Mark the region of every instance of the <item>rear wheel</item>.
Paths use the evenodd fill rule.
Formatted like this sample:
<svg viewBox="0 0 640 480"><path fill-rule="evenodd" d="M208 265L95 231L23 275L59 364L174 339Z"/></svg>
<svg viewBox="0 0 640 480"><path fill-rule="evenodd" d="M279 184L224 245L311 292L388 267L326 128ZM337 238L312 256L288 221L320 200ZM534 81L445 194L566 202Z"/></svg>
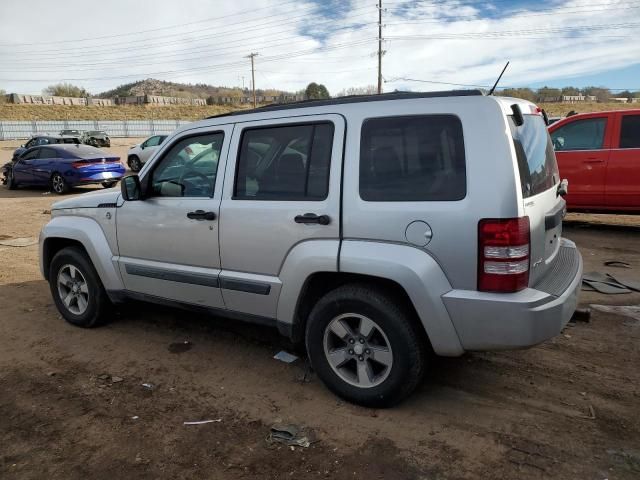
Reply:
<svg viewBox="0 0 640 480"><path fill-rule="evenodd" d="M105 321L110 310L111 304L97 273L90 260L84 251L76 247L68 247L59 251L54 257L50 265L49 276L50 289L56 306L61 314L69 323L80 327L89 328L97 326Z"/></svg>
<svg viewBox="0 0 640 480"><path fill-rule="evenodd" d="M115 186L117 182L115 181L112 181L108 182L103 182L102 185L105 189L111 188Z"/></svg>
<svg viewBox="0 0 640 480"><path fill-rule="evenodd" d="M378 287L354 284L341 287L325 295L314 307L309 317L306 330L306 346L311 363L320 378L334 393L351 402L370 407L386 407L397 403L410 394L422 379L426 366L428 340L413 320L410 309Z"/></svg>
<svg viewBox="0 0 640 480"><path fill-rule="evenodd" d="M63 194L69 191L70 187L64 178L60 173L56 172L51 176L50 182L50 186L51 190L57 194Z"/></svg>
<svg viewBox="0 0 640 480"><path fill-rule="evenodd" d="M135 172L139 172L142 167L142 163L139 158L135 155L130 156L128 162L130 169Z"/></svg>

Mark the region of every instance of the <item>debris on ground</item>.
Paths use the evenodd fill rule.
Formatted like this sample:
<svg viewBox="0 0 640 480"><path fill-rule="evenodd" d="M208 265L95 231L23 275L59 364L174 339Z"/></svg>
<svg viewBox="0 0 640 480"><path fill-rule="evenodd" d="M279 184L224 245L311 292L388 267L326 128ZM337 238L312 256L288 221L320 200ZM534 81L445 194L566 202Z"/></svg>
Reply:
<svg viewBox="0 0 640 480"><path fill-rule="evenodd" d="M178 354L183 353L190 350L193 346L192 342L186 340L182 342L175 342L170 344L168 348L169 353Z"/></svg>
<svg viewBox="0 0 640 480"><path fill-rule="evenodd" d="M594 290L600 293L607 294L622 294L631 293L631 290L609 275L598 272L588 272L583 275L582 282L583 282L582 289L585 290Z"/></svg>
<svg viewBox="0 0 640 480"><path fill-rule="evenodd" d="M573 316L572 316L570 321L575 322L583 322L587 323L590 322L591 312L592 311L588 308L579 308L574 311L574 312Z"/></svg>
<svg viewBox="0 0 640 480"><path fill-rule="evenodd" d="M185 425L199 425L213 423L218 423L222 422L222 418L217 418L219 419L215 419L196 421L186 421L182 423Z"/></svg>
<svg viewBox="0 0 640 480"><path fill-rule="evenodd" d="M282 350L272 357L277 360L281 361L285 363L292 363L299 359L297 356Z"/></svg>
<svg viewBox="0 0 640 480"><path fill-rule="evenodd" d="M270 432L266 440L269 444L280 443L289 446L297 446L307 448L313 443L318 441L313 432L305 428L290 424L275 424L270 427Z"/></svg>
<svg viewBox="0 0 640 480"><path fill-rule="evenodd" d="M12 247L25 247L37 244L38 243L38 239L34 237L19 237L17 238L12 238L4 239L0 240L0 245Z"/></svg>
<svg viewBox="0 0 640 480"><path fill-rule="evenodd" d="M153 390L155 387L155 385L151 383L142 383L141 386L148 390Z"/></svg>
<svg viewBox="0 0 640 480"><path fill-rule="evenodd" d="M46 209L42 211L42 214L51 214L51 210L47 209Z"/></svg>
<svg viewBox="0 0 640 480"><path fill-rule="evenodd" d="M119 383L123 381L124 379L121 377L117 376L113 376L111 379L111 382L114 383Z"/></svg>
<svg viewBox="0 0 640 480"><path fill-rule="evenodd" d="M606 266L620 268L631 268L630 264L626 262L620 261L605 261L604 264Z"/></svg>
<svg viewBox="0 0 640 480"><path fill-rule="evenodd" d="M627 306L617 305L607 305L591 304L590 307L598 311L625 316L640 321L640 305L631 305Z"/></svg>

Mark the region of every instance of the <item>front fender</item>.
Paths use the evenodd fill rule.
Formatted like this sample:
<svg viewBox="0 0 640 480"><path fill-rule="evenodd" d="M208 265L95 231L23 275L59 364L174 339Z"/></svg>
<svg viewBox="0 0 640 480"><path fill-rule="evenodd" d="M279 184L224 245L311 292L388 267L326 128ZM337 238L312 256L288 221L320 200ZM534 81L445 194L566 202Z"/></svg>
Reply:
<svg viewBox="0 0 640 480"><path fill-rule="evenodd" d="M458 356L465 352L441 297L451 290L451 285L438 264L428 253L412 246L388 243L354 240L345 240L342 245L340 257L340 271L344 272L374 276L395 281L404 289L412 302L436 354L446 356Z"/></svg>
<svg viewBox="0 0 640 480"><path fill-rule="evenodd" d="M46 278L45 251L45 245L49 239L67 239L76 241L83 245L89 256L104 286L107 291L125 289L117 267L117 263L114 259L115 255L111 249L103 230L96 220L87 217L65 216L53 217L42 229L39 238L39 245L40 267L42 275Z"/></svg>

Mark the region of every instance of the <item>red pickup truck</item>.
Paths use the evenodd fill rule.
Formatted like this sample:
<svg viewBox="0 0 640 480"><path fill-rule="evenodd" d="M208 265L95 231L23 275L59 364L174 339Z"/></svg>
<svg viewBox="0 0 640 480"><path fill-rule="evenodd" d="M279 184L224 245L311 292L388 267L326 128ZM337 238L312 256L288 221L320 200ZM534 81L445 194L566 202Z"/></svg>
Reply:
<svg viewBox="0 0 640 480"><path fill-rule="evenodd" d="M550 126L549 130L553 143L560 172L560 177L569 181L569 193L566 198L568 210L579 211L640 213L640 109L602 112L575 115L559 121Z"/></svg>

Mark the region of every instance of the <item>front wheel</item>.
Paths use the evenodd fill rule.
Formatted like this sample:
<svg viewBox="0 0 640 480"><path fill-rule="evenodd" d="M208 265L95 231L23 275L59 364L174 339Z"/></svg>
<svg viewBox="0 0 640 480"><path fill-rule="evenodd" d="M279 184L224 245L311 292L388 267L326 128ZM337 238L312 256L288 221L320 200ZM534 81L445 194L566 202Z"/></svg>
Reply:
<svg viewBox="0 0 640 480"><path fill-rule="evenodd" d="M56 172L52 176L50 180L50 186L51 190L57 194L63 194L69 191L70 187L64 178L60 173Z"/></svg>
<svg viewBox="0 0 640 480"><path fill-rule="evenodd" d="M411 393L422 379L426 366L428 340L412 318L413 312L400 301L374 286L354 284L341 287L327 294L314 306L307 322L306 335L306 347L312 365L319 377L334 393L351 402L370 407L387 407L399 402Z"/></svg>
<svg viewBox="0 0 640 480"><path fill-rule="evenodd" d="M111 304L97 273L90 260L84 251L76 247L68 247L59 251L52 260L49 272L49 281L51 293L57 308L62 316L70 323L78 327L91 328L104 323L109 312Z"/></svg>
<svg viewBox="0 0 640 480"><path fill-rule="evenodd" d="M15 190L17 186L15 180L12 169L9 169L6 175L6 184L9 190Z"/></svg>
<svg viewBox="0 0 640 480"><path fill-rule="evenodd" d="M142 167L142 164L138 156L132 155L129 159L128 163L130 168L133 172L139 172Z"/></svg>

